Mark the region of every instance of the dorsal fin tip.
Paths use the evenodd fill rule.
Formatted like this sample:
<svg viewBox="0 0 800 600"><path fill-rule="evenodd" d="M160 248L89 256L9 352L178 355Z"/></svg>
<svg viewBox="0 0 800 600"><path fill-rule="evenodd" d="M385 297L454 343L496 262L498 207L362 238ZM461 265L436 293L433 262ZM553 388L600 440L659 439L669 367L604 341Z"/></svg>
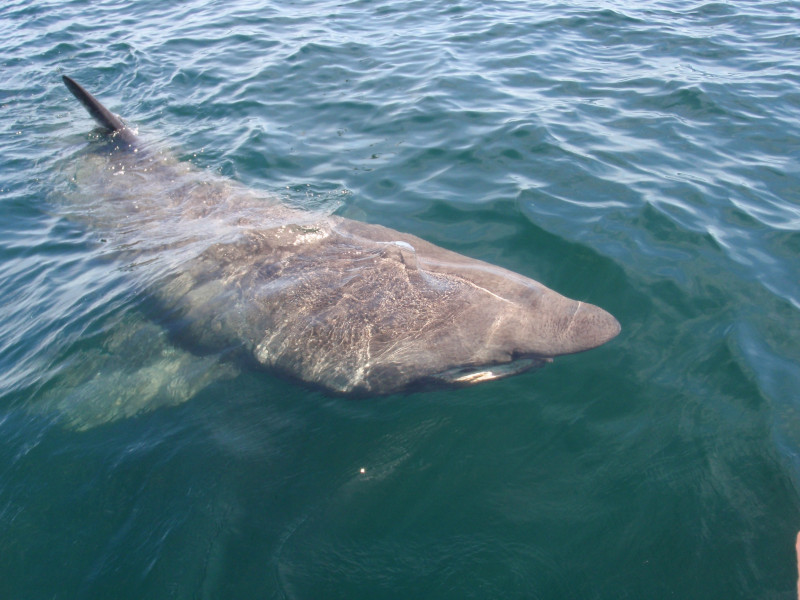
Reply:
<svg viewBox="0 0 800 600"><path fill-rule="evenodd" d="M90 93L73 79L67 75L63 75L62 80L71 93L79 100L98 124L112 132L118 134L122 140L131 145L135 145L137 141L135 134L125 125L121 119L112 113Z"/></svg>

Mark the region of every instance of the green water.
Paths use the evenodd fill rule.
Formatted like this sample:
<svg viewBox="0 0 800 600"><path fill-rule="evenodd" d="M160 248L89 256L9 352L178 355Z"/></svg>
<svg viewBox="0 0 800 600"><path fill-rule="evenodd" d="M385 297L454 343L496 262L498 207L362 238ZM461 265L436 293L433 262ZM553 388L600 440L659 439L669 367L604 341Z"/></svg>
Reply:
<svg viewBox="0 0 800 600"><path fill-rule="evenodd" d="M800 4L792 2L527 3L436 2L164 3L8 2L0 7L0 203L0 598L794 598L796 578L794 538L800 526L800 161ZM543 370L464 389L351 400L330 396L268 373L249 371L205 385L188 401L81 429L62 417L75 401L102 413L120 396L120 387L92 364L148 314L148 299L92 232L70 217L61 202L72 165L93 125L61 83L61 74L73 75L152 140L197 166L282 198L288 204L382 224L529 276L566 295L600 305L620 319L622 335L601 349L558 359ZM63 383L88 372L97 374L91 393L75 400ZM140 354L149 347L146 334L135 345Z"/></svg>

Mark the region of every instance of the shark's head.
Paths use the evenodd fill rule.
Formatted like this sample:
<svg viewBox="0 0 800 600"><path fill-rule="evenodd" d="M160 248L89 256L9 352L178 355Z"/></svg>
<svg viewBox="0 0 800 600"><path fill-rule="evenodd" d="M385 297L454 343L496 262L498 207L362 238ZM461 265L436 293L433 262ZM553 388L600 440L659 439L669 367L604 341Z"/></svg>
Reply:
<svg viewBox="0 0 800 600"><path fill-rule="evenodd" d="M300 229L283 242L291 251L282 262L282 278L259 284L270 318L261 327L267 334L254 341L255 360L334 391L351 394L382 394L440 384L467 385L507 376L544 365L557 356L584 351L603 344L618 335L621 326L613 316L596 306L564 297L536 281L510 271L441 248L410 235L373 225L333 217L312 236ZM268 255L284 254L272 247ZM275 305L284 306L275 318Z"/></svg>
<svg viewBox="0 0 800 600"><path fill-rule="evenodd" d="M433 327L426 333L421 332L417 350L419 358L414 368L421 383L438 382L459 385L468 385L500 378L543 366L558 356L585 351L606 343L620 333L620 325L612 315L597 306L567 298L532 280L498 267L458 256L457 263L421 255L418 259L418 269L424 278L443 278L453 286L453 295L449 300L457 310L439 327Z"/></svg>
<svg viewBox="0 0 800 600"><path fill-rule="evenodd" d="M446 365L442 371L432 375L433 380L456 385L469 385L512 375L543 366L557 356L585 351L601 345L614 338L620 331L620 325L613 316L596 306L567 298L537 283L509 277L507 272L503 281L497 281L493 291L487 287L477 291L477 296L485 295L478 306L473 305L466 310L465 319L452 327L457 339L474 339L472 345L457 344L452 358L453 366ZM472 275L461 271L460 275Z"/></svg>

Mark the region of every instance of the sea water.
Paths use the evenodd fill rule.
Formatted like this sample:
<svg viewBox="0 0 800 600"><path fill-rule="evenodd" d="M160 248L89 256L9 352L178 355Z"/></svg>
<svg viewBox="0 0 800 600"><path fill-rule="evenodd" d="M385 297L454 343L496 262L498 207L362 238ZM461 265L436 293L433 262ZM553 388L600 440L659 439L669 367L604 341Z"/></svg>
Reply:
<svg viewBox="0 0 800 600"><path fill-rule="evenodd" d="M794 598L794 541L800 518L800 6L790 1L533 2L505 1L101 2L26 0L0 6L0 503L0 598ZM247 370L205 382L178 402L150 402L110 375L109 355L144 382L154 352L173 361L176 379L202 368L204 357L169 345L148 320L148 296L103 249L103 240L63 208L74 157L94 134L91 119L60 82L62 73L74 77L149 139L188 163L299 207L386 225L538 280L563 294L602 306L622 322L621 336L600 349L556 360L541 370L468 388L353 400L331 396L272 374ZM76 407L95 417L77 422L62 418ZM90 381L75 395L68 383Z"/></svg>

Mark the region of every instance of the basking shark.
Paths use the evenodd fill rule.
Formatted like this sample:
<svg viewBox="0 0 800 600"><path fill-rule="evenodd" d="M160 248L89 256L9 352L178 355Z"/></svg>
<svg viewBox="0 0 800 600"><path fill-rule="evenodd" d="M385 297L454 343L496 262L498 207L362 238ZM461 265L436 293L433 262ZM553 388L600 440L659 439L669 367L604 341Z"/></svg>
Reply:
<svg viewBox="0 0 800 600"><path fill-rule="evenodd" d="M147 273L146 285L162 321L169 324L170 335L198 356L218 352L340 394L380 395L435 385L466 385L499 378L544 365L557 356L589 350L614 338L620 331L618 320L597 306L564 297L531 278L436 246L415 236L378 225L293 208L233 182L171 158L143 143L137 133L70 77L64 75L63 82L105 131L103 151L76 178L76 193L87 206L83 217L132 264L131 273Z"/></svg>

